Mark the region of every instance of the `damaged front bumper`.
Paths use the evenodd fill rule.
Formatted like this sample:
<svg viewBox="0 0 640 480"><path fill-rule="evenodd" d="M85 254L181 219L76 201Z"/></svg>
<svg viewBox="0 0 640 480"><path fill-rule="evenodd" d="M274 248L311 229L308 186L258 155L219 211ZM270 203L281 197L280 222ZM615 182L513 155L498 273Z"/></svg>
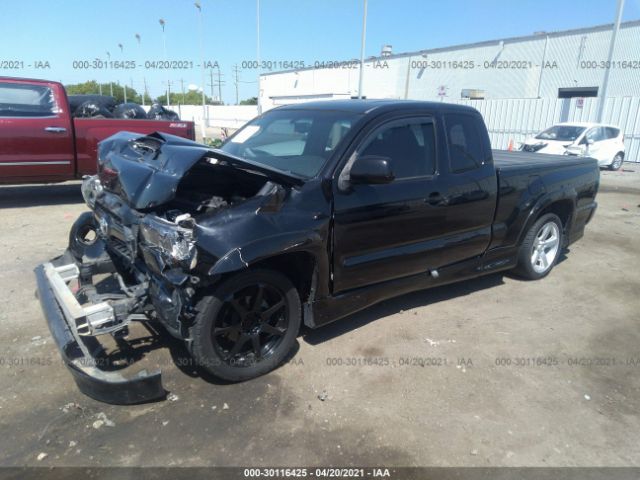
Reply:
<svg viewBox="0 0 640 480"><path fill-rule="evenodd" d="M40 265L35 269L38 296L51 333L66 364L80 390L85 394L97 400L112 404L134 404L147 402L164 398L167 393L162 386L160 370L149 372L143 370L129 378L125 378L120 372L101 370L98 356L103 349L92 334L93 329L103 328L115 319L112 307L106 302L82 307L70 289L68 283L80 275L79 266L70 251L53 260Z"/></svg>

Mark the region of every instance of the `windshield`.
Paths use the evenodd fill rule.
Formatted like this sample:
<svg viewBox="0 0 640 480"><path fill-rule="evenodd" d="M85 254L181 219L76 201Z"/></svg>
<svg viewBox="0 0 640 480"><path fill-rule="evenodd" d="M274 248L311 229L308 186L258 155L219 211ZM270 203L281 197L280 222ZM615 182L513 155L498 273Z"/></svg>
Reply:
<svg viewBox="0 0 640 480"><path fill-rule="evenodd" d="M564 141L574 141L585 131L586 127L566 125L556 125L542 132L535 137L537 139L549 140Z"/></svg>
<svg viewBox="0 0 640 480"><path fill-rule="evenodd" d="M321 169L330 155L358 118L357 114L341 111L317 110L273 110L250 122L220 147L222 151L280 171L308 178L315 176Z"/></svg>

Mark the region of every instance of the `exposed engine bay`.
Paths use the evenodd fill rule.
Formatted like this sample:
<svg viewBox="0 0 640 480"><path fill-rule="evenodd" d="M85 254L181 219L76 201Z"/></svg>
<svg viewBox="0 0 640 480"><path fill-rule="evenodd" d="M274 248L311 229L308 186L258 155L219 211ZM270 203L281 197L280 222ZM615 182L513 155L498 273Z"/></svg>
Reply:
<svg viewBox="0 0 640 480"><path fill-rule="evenodd" d="M215 158L206 158L195 164L192 168L179 183L173 200L163 206L161 214L169 221L175 222L176 218L187 213L194 217L215 212L222 208L237 204L251 197L261 194L261 189L269 182L263 177L256 176L230 166L221 165Z"/></svg>

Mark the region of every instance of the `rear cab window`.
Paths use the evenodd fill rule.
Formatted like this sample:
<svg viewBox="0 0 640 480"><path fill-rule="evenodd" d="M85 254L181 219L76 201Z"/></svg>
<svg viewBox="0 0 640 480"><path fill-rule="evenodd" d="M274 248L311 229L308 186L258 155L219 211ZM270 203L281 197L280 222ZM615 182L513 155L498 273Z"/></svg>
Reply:
<svg viewBox="0 0 640 480"><path fill-rule="evenodd" d="M463 114L445 114L444 116L447 141L449 153L450 169L451 173L460 173L480 168L485 162L484 142L477 125L477 119L471 115Z"/></svg>
<svg viewBox="0 0 640 480"><path fill-rule="evenodd" d="M39 85L15 83L2 83L0 86L0 117L44 117L55 116L58 112L52 89L44 85Z"/></svg>

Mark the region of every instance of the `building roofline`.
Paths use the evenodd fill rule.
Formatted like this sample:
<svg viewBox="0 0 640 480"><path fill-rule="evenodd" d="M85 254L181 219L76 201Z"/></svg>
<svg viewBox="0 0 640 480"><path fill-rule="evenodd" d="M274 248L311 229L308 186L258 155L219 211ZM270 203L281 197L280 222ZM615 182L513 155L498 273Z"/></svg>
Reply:
<svg viewBox="0 0 640 480"><path fill-rule="evenodd" d="M391 59L401 58L419 55L425 55L449 51L466 49L487 46L511 43L515 43L548 37L556 37L601 31L612 30L614 23L608 23L594 26L558 31L536 33L527 35L490 40L471 43L461 44L445 47L440 47L400 53L394 54L387 56L373 56L365 58L365 63L375 61L385 61ZM262 73L258 76L264 77L279 74L310 70L322 70L323 68L310 67ZM640 27L640 20L632 20L625 22L621 22L620 28Z"/></svg>

